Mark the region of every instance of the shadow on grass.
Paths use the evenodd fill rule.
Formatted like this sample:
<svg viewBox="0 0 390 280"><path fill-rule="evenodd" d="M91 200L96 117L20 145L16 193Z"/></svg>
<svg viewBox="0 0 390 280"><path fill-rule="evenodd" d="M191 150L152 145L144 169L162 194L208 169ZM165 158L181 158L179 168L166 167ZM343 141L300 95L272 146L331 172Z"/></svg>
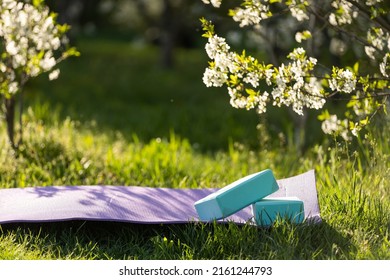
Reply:
<svg viewBox="0 0 390 280"><path fill-rule="evenodd" d="M348 259L351 254L351 256L355 255L351 252L355 251L354 246L356 246L352 243L350 238L340 233L340 232L325 221L324 221L319 224L301 228L299 232L299 247L306 248L305 250L312 248L313 252L313 259Z"/></svg>
<svg viewBox="0 0 390 280"><path fill-rule="evenodd" d="M171 225L146 225L110 222L97 222L70 221L58 223L32 224L10 224L0 226L1 235L16 234L15 242L22 242L28 236L33 240L39 237L41 244L30 244L32 248L42 250L42 254L45 258L130 259L285 259L348 259L354 249L349 239L338 232L331 226L325 222L315 225L303 225L297 226L285 224L268 229L264 229L246 225L226 224L193 224Z"/></svg>

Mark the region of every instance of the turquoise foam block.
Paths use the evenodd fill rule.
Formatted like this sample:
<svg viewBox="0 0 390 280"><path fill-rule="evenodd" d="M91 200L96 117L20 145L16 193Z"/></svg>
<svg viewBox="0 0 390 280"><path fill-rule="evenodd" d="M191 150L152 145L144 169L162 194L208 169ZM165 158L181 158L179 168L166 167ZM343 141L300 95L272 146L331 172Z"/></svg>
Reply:
<svg viewBox="0 0 390 280"><path fill-rule="evenodd" d="M201 199L195 202L194 205L200 219L204 221L218 220L229 216L261 199L273 193L279 189L278 185L271 170L268 169L257 173L252 174L240 179Z"/></svg>
<svg viewBox="0 0 390 280"><path fill-rule="evenodd" d="M253 214L257 225L260 226L269 226L273 224L277 218L287 219L294 223L302 223L305 217L304 210L304 202L296 197L281 197L279 198L265 198L253 204L252 205Z"/></svg>

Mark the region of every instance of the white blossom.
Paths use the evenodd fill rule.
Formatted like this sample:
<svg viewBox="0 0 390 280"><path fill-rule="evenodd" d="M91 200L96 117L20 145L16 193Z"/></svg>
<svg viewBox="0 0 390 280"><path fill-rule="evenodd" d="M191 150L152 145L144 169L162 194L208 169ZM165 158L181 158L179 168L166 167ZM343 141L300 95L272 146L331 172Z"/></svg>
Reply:
<svg viewBox="0 0 390 280"><path fill-rule="evenodd" d="M246 4L243 8L239 7L234 10L234 13L233 20L240 23L240 27L250 26L254 26L258 25L261 21L268 18L269 16L269 6L266 4L261 2L266 2L268 1L254 0L250 4Z"/></svg>
<svg viewBox="0 0 390 280"><path fill-rule="evenodd" d="M1 72L5 73L7 70L7 69L6 65L2 62L0 60L0 72Z"/></svg>
<svg viewBox="0 0 390 280"><path fill-rule="evenodd" d="M208 39L208 42L205 47L207 53L210 59L215 59L216 54L219 52L224 52L226 53L230 48L230 47L226 42L225 38L220 37L215 35L215 36L212 37Z"/></svg>
<svg viewBox="0 0 390 280"><path fill-rule="evenodd" d="M214 69L206 68L206 69L203 76L203 80L204 84L208 87L212 87L212 86L216 87L220 87L224 85L226 82L228 77L226 76L228 75L224 73L216 70Z"/></svg>
<svg viewBox="0 0 390 280"><path fill-rule="evenodd" d="M322 122L321 127L322 131L327 134L331 134L335 133L338 129L339 123L336 115L331 115L330 117Z"/></svg>
<svg viewBox="0 0 390 280"><path fill-rule="evenodd" d="M214 7L219 8L221 4L222 0L201 0L206 4L212 4Z"/></svg>
<svg viewBox="0 0 390 280"><path fill-rule="evenodd" d="M328 134L332 134L339 135L346 141L350 140L348 128L348 120L346 119L342 120L338 119L337 115L331 115L326 119L322 122L321 127L324 133Z"/></svg>
<svg viewBox="0 0 390 280"><path fill-rule="evenodd" d="M227 53L222 52L215 54L215 58L214 60L216 69L217 68L223 72L229 72L227 71L234 72L236 71L234 69L236 68L233 62L234 60L234 55L233 53L225 52Z"/></svg>
<svg viewBox="0 0 390 280"><path fill-rule="evenodd" d="M351 130L352 136L353 134L356 138L358 136L358 132L360 131L359 127L360 129L359 125L358 127L356 122L355 125L353 129Z"/></svg>
<svg viewBox="0 0 390 280"><path fill-rule="evenodd" d="M8 87L8 91L10 94L14 94L15 93L19 90L18 84L17 82L14 82L10 83Z"/></svg>
<svg viewBox="0 0 390 280"><path fill-rule="evenodd" d="M384 57L382 61L379 66L381 74L385 77L389 77L390 75L390 53L387 53Z"/></svg>
<svg viewBox="0 0 390 280"><path fill-rule="evenodd" d="M292 106L292 109L302 116L304 107L312 108L321 109L325 103L322 93L322 87L319 81L313 77L307 81L307 77L310 76L310 72L316 64L317 60L314 58L306 58L304 49L298 48L287 56L293 61L286 65L282 64L278 69L275 78L276 86L271 93L273 98L273 105L281 107L281 105Z"/></svg>
<svg viewBox="0 0 390 280"><path fill-rule="evenodd" d="M6 47L6 51L12 56L13 56L17 55L19 51L16 45L15 41L11 41L7 43Z"/></svg>
<svg viewBox="0 0 390 280"><path fill-rule="evenodd" d="M238 89L230 88L229 86L228 90L230 97L230 102L231 106L235 108L242 109L247 107L247 101L245 97L240 94L237 90Z"/></svg>
<svg viewBox="0 0 390 280"><path fill-rule="evenodd" d="M267 91L265 91L260 95L259 100L257 107L257 113L261 114L266 112L266 106L268 99L269 95Z"/></svg>
<svg viewBox="0 0 390 280"><path fill-rule="evenodd" d="M300 43L305 40L306 40L311 37L311 32L307 30L306 30L302 32L298 32L295 34L295 38L296 42Z"/></svg>
<svg viewBox="0 0 390 280"><path fill-rule="evenodd" d="M334 26L337 26L338 24L337 20L336 19L336 15L333 13L332 12L329 16L329 20L328 18L330 24Z"/></svg>
<svg viewBox="0 0 390 280"><path fill-rule="evenodd" d="M375 56L376 51L374 47L370 46L365 46L364 51L365 49L365 52L370 59L374 60L376 59Z"/></svg>
<svg viewBox="0 0 390 280"><path fill-rule="evenodd" d="M379 28L372 28L368 30L367 35L367 41L374 47L380 50L383 50L385 45L385 40L386 42L389 35L384 33L383 29Z"/></svg>
<svg viewBox="0 0 390 280"><path fill-rule="evenodd" d="M48 71L54 67L56 63L56 61L54 57L53 57L51 52L47 52L44 57L40 62L40 66L44 71Z"/></svg>
<svg viewBox="0 0 390 280"><path fill-rule="evenodd" d="M272 84L272 80L271 80L273 76L274 71L271 67L270 69L265 70L265 77L267 85L270 86Z"/></svg>
<svg viewBox="0 0 390 280"><path fill-rule="evenodd" d="M18 3L14 0L2 0L2 3L1 4L3 8L8 9L13 9L17 4Z"/></svg>
<svg viewBox="0 0 390 280"><path fill-rule="evenodd" d="M58 78L60 73L60 70L58 69L56 69L52 71L49 75L49 80L54 80Z"/></svg>
<svg viewBox="0 0 390 280"><path fill-rule="evenodd" d="M297 0L292 0L290 5L289 6L290 12L291 10L291 15L296 19L301 22L302 21L307 20L309 19L304 2L305 1Z"/></svg>
<svg viewBox="0 0 390 280"><path fill-rule="evenodd" d="M384 32L382 28L370 28L367 32L367 41L370 45L365 46L365 52L370 59L375 60L376 60L376 56L378 52L378 50L381 51L385 50L385 48L390 49L390 35L388 32Z"/></svg>
<svg viewBox="0 0 390 280"><path fill-rule="evenodd" d="M330 24L336 26L340 25L351 24L352 23L352 19L357 17L358 15L354 8L353 9L353 4L345 0L336 0L331 3L331 5L335 10L335 12L330 14L329 16L329 20Z"/></svg>
<svg viewBox="0 0 390 280"><path fill-rule="evenodd" d="M28 1L24 2L12 0L2 0L0 3L0 44L4 46L1 55L1 60L6 63L1 63L1 72L7 74L0 77L0 86L7 85L9 94L13 94L17 92L20 86L20 81L30 77L34 77L43 72L51 71L57 63L54 52L60 48L62 40L66 37L58 30L58 26L55 22L54 17L46 6L36 7ZM50 76L52 78L57 77L60 71L53 71ZM22 80L19 75L25 75Z"/></svg>
<svg viewBox="0 0 390 280"><path fill-rule="evenodd" d="M347 127L348 127L347 124L348 126L348 121L349 120L345 119L343 120L342 120L341 124L342 130L341 128L339 132L338 132L341 137L346 141L350 141L351 139L349 131Z"/></svg>
<svg viewBox="0 0 390 280"><path fill-rule="evenodd" d="M296 48L288 55L291 59L295 60L299 59L300 56L305 54L305 50L301 47L297 48Z"/></svg>
<svg viewBox="0 0 390 280"><path fill-rule="evenodd" d="M247 73L243 80L245 82L252 85L255 88L259 86L260 77L258 73L254 72L251 72Z"/></svg>
<svg viewBox="0 0 390 280"><path fill-rule="evenodd" d="M383 1L384 0L366 0L365 2L367 6L373 6Z"/></svg>
<svg viewBox="0 0 390 280"><path fill-rule="evenodd" d="M356 78L354 74L348 69L346 70L341 70L338 76L337 77L333 77L329 82L329 86L333 91L337 91L346 93L350 93L355 89L356 85Z"/></svg>

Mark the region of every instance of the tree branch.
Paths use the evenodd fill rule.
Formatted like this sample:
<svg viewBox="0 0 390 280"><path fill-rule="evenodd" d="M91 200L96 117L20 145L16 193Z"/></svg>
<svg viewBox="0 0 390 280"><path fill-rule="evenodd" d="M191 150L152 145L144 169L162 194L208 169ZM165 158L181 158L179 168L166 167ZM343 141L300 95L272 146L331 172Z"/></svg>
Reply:
<svg viewBox="0 0 390 280"><path fill-rule="evenodd" d="M332 25L328 22L328 20L321 15L310 7L309 5L307 8L307 9L319 19L331 28L341 33L346 35L351 38L357 41L363 45L366 46L371 46L377 50L378 52L382 52L384 51L378 48L379 47L374 46L371 44L366 40L360 37L353 33L349 32L346 30L338 26Z"/></svg>
<svg viewBox="0 0 390 280"><path fill-rule="evenodd" d="M347 0L347 1L358 9L366 18L368 20L376 22L376 23L385 29L390 32L390 25L386 20L385 18L381 17L372 17L372 16L367 9L367 7L362 6L359 2L355 1Z"/></svg>

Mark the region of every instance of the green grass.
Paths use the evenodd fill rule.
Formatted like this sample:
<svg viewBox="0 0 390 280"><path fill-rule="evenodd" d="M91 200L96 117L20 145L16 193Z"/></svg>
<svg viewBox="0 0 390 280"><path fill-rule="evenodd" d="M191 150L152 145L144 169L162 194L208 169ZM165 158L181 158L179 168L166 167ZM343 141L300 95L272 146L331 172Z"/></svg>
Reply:
<svg viewBox="0 0 390 280"><path fill-rule="evenodd" d="M292 176L315 168L321 213L323 223L316 225L295 225L281 220L268 230L249 226L202 224L160 226L72 221L63 223L0 225L0 259L390 259L390 153L388 120L372 129L370 137L349 145L324 141L314 145L321 137L312 136L304 154L299 155L291 142L291 128L286 112L280 115L272 110L262 122L263 126L257 129L258 117L251 112L239 111L230 108L224 90L206 89L199 80L206 60L202 53L194 50L179 52L177 70L165 71L154 65L158 55L154 49L135 49L125 43L83 40L79 47L84 56L63 64L60 80L48 84L43 78L29 85L28 107L24 115L25 126L23 147L16 153L9 148L6 142L4 125L0 125L0 188L57 185L103 184L182 188L221 187L245 175L270 167L277 178ZM316 126L316 121L312 120L307 127Z"/></svg>

